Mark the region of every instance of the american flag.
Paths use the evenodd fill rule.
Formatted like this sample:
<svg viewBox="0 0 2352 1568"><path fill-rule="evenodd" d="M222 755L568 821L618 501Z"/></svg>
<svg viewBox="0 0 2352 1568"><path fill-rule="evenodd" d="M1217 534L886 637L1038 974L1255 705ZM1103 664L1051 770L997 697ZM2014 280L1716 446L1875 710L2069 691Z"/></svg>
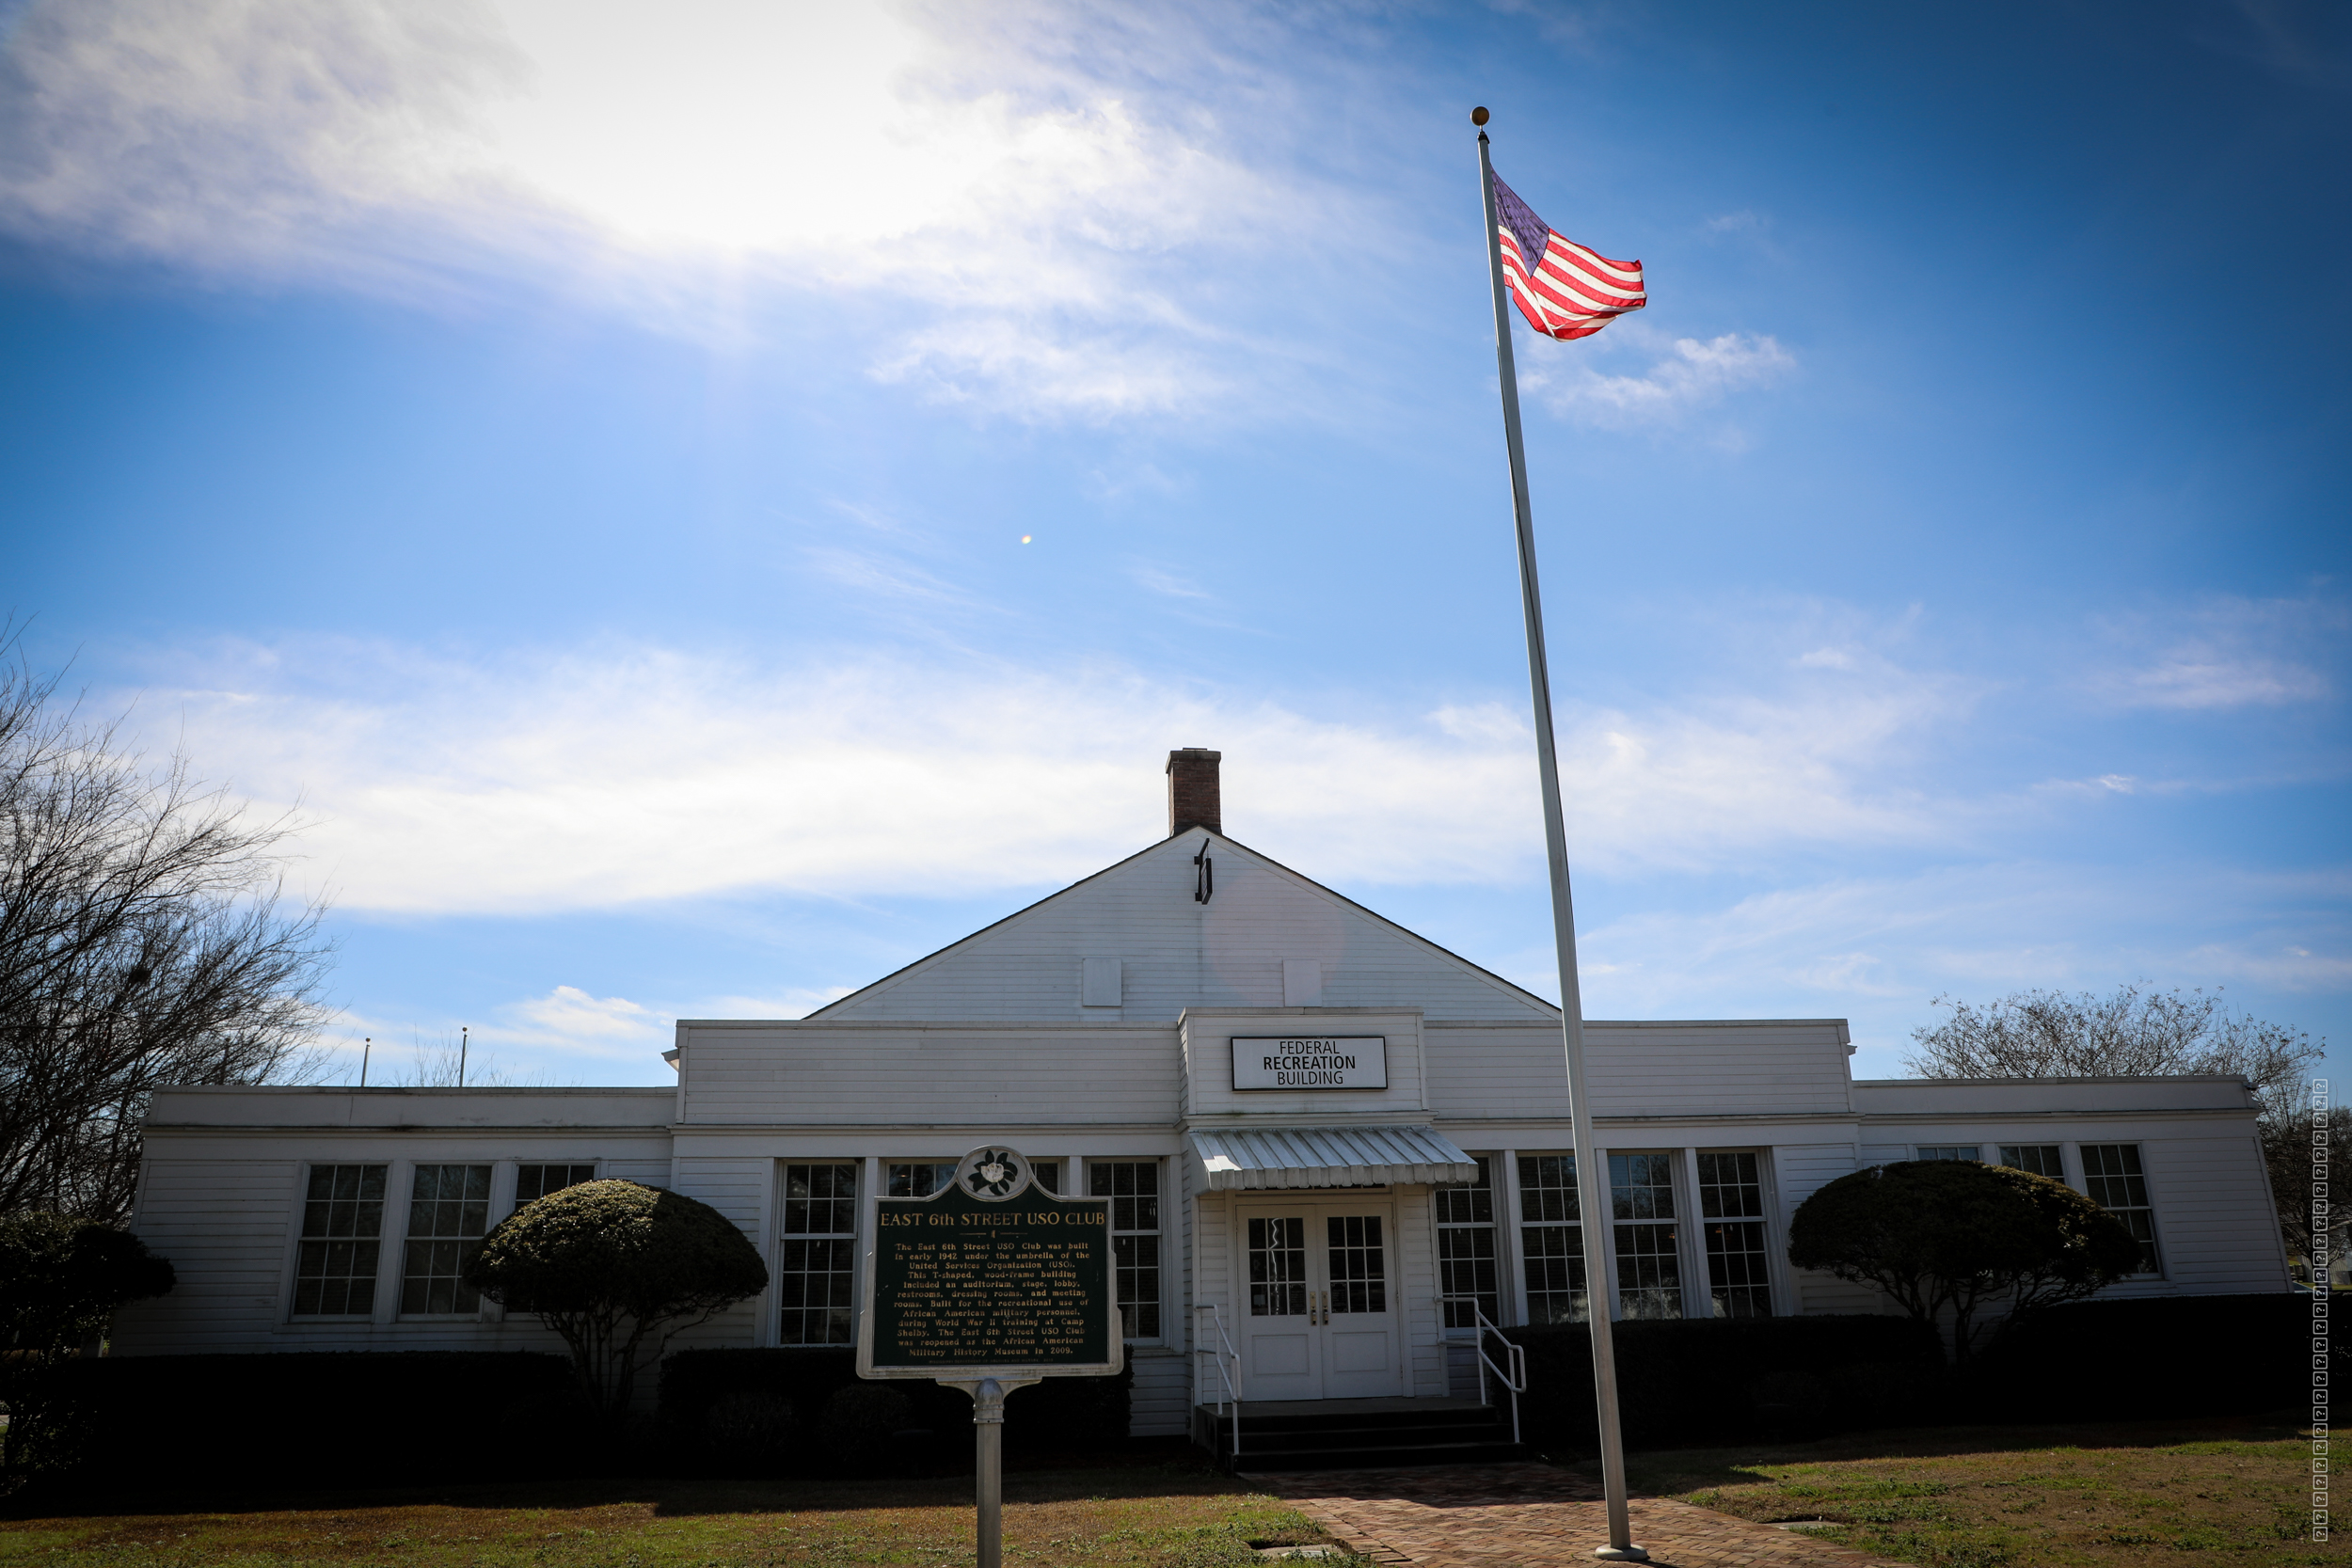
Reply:
<svg viewBox="0 0 2352 1568"><path fill-rule="evenodd" d="M1493 181L1502 267L1508 286L1522 313L1536 331L1558 340L1572 340L1595 334L1618 315L1645 307L1646 300L1641 262L1610 260L1552 231L1497 175Z"/></svg>

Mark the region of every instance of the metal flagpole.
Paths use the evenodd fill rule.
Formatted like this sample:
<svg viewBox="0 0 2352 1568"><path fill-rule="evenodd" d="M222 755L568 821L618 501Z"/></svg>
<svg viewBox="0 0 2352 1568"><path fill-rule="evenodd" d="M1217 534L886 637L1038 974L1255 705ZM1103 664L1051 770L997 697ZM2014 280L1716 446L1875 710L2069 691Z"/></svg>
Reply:
<svg viewBox="0 0 2352 1568"><path fill-rule="evenodd" d="M1568 1083L1609 1541L1593 1555L1605 1560L1647 1560L1647 1551L1630 1542L1628 1491L1619 1415L1604 1239L1608 1231L1609 1182L1597 1160L1586 1083L1575 934L1535 554L1505 281L1499 242L1499 222L1487 135L1482 128L1477 138L1493 297L1498 363L1513 499L1560 977L1565 1054ZM1483 107L1473 113L1473 123L1483 126L1488 118Z"/></svg>

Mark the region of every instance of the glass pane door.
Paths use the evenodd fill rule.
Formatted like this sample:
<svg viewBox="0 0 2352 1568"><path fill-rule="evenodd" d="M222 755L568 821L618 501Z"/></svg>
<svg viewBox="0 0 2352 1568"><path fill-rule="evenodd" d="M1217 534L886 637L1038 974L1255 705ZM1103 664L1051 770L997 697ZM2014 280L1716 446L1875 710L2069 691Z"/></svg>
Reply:
<svg viewBox="0 0 2352 1568"><path fill-rule="evenodd" d="M1305 1316L1310 1308L1304 1217L1274 1216L1248 1220L1249 1313L1254 1317Z"/></svg>
<svg viewBox="0 0 2352 1568"><path fill-rule="evenodd" d="M1329 1282L1329 1310L1334 1314L1386 1313L1389 1305L1381 1215L1333 1215L1327 1216Z"/></svg>

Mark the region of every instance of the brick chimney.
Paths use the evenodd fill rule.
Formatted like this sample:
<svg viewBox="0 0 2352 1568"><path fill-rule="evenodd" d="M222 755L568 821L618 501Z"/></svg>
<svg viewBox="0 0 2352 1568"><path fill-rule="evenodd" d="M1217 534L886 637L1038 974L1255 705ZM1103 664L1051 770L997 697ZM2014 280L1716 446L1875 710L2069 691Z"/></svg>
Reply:
<svg viewBox="0 0 2352 1568"><path fill-rule="evenodd" d="M1169 787L1170 837L1198 827L1221 834L1219 768L1221 752L1194 747L1170 751L1166 768Z"/></svg>

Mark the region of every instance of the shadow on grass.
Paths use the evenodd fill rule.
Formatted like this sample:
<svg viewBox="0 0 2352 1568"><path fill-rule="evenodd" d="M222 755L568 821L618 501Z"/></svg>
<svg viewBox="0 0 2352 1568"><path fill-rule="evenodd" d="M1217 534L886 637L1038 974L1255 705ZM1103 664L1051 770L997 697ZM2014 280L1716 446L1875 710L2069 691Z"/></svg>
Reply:
<svg viewBox="0 0 2352 1568"><path fill-rule="evenodd" d="M0 1502L0 1521L70 1516L118 1519L198 1513L342 1513L434 1506L484 1511L569 1511L625 1505L649 1506L656 1518L973 1506L974 1478L968 1474L898 1479L798 1477L723 1479L580 1478L372 1488L275 1487L124 1490L119 1487L68 1493L29 1490ZM1199 1463L1173 1463L1151 1454L1134 1464L1008 1470L1003 1497L1009 1506L1086 1500L1254 1495L1261 1490Z"/></svg>
<svg viewBox="0 0 2352 1568"><path fill-rule="evenodd" d="M2302 1430L2292 1414L2267 1417L2209 1417L2121 1422L2088 1422L2031 1425L1887 1429L1838 1434L1814 1440L1637 1451L1628 1455L1629 1481L1636 1494L1669 1496L1716 1487L1754 1484L1768 1479L1759 1471L1773 1466L2069 1449L2159 1449L2208 1443L2267 1443L2296 1437ZM1598 1464L1596 1458L1571 1457L1563 1466L1598 1481Z"/></svg>

